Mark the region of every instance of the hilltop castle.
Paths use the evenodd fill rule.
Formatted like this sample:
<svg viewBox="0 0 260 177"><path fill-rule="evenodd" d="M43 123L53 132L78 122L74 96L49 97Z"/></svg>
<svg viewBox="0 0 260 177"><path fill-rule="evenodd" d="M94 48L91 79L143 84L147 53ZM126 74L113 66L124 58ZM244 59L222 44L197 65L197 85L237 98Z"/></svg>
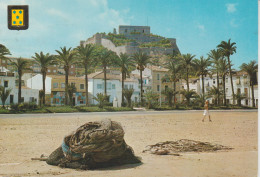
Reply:
<svg viewBox="0 0 260 177"><path fill-rule="evenodd" d="M86 44L98 44L103 46L117 53L117 54L124 53L131 55L139 51L146 53L149 55L153 56L169 54L173 54L173 51L179 52L178 46L177 46L175 38L167 38L157 35L150 33L150 26L130 26L120 25L118 31L118 35L115 28L112 33L104 34L106 33L97 33L90 38L85 41L81 41L81 43Z"/></svg>

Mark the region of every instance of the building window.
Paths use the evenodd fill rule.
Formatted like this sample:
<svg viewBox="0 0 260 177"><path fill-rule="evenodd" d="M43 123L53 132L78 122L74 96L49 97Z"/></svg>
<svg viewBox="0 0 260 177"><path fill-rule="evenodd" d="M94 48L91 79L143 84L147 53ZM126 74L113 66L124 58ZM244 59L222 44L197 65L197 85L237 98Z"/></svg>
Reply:
<svg viewBox="0 0 260 177"><path fill-rule="evenodd" d="M56 70L53 70L54 73L56 73Z"/></svg>
<svg viewBox="0 0 260 177"><path fill-rule="evenodd" d="M102 89L102 84L97 84L97 89Z"/></svg>
<svg viewBox="0 0 260 177"><path fill-rule="evenodd" d="M50 72L52 71L48 69L48 72Z"/></svg>
<svg viewBox="0 0 260 177"><path fill-rule="evenodd" d="M10 95L10 104L13 104L14 102L14 95Z"/></svg>
<svg viewBox="0 0 260 177"><path fill-rule="evenodd" d="M25 102L24 101L24 97L21 97L21 103Z"/></svg>
<svg viewBox="0 0 260 177"><path fill-rule="evenodd" d="M4 81L4 87L8 87L8 81Z"/></svg>
<svg viewBox="0 0 260 177"><path fill-rule="evenodd" d="M124 89L128 89L128 85L124 85Z"/></svg>
<svg viewBox="0 0 260 177"><path fill-rule="evenodd" d="M30 97L29 100L29 102L34 102L34 97Z"/></svg>
<svg viewBox="0 0 260 177"><path fill-rule="evenodd" d="M80 89L84 89L84 84L80 84Z"/></svg>
<svg viewBox="0 0 260 177"><path fill-rule="evenodd" d="M226 88L226 93L228 93L228 88Z"/></svg>
<svg viewBox="0 0 260 177"><path fill-rule="evenodd" d="M215 79L213 79L213 84L215 84Z"/></svg>
<svg viewBox="0 0 260 177"><path fill-rule="evenodd" d="M246 98L246 104L248 107L248 100Z"/></svg>
<svg viewBox="0 0 260 177"><path fill-rule="evenodd" d="M157 85L157 91L160 91L160 85Z"/></svg>
<svg viewBox="0 0 260 177"><path fill-rule="evenodd" d="M239 87L237 90L237 94L241 94L241 89Z"/></svg>
<svg viewBox="0 0 260 177"><path fill-rule="evenodd" d="M131 83L130 88L131 89L133 89L133 85Z"/></svg>
<svg viewBox="0 0 260 177"><path fill-rule="evenodd" d="M125 29L125 33L127 33L127 29Z"/></svg>
<svg viewBox="0 0 260 177"><path fill-rule="evenodd" d="M145 32L143 29L143 34Z"/></svg>
<svg viewBox="0 0 260 177"><path fill-rule="evenodd" d="M157 74L157 80L160 80L160 74Z"/></svg>
<svg viewBox="0 0 260 177"><path fill-rule="evenodd" d="M65 83L61 83L61 88L65 88Z"/></svg>
<svg viewBox="0 0 260 177"><path fill-rule="evenodd" d="M112 84L112 89L115 89L115 84Z"/></svg>
<svg viewBox="0 0 260 177"><path fill-rule="evenodd" d="M72 71L69 73L73 74L75 72Z"/></svg>
<svg viewBox="0 0 260 177"><path fill-rule="evenodd" d="M244 88L244 93L247 98L248 95L248 88Z"/></svg>
<svg viewBox="0 0 260 177"><path fill-rule="evenodd" d="M226 78L226 83L228 83L228 78Z"/></svg>
<svg viewBox="0 0 260 177"><path fill-rule="evenodd" d="M75 86L75 83L73 82L70 83L72 84L70 85Z"/></svg>
<svg viewBox="0 0 260 177"><path fill-rule="evenodd" d="M242 84L240 82L240 77L237 77L236 80L236 84L238 85Z"/></svg>
<svg viewBox="0 0 260 177"><path fill-rule="evenodd" d="M53 88L58 88L58 83L53 83Z"/></svg>

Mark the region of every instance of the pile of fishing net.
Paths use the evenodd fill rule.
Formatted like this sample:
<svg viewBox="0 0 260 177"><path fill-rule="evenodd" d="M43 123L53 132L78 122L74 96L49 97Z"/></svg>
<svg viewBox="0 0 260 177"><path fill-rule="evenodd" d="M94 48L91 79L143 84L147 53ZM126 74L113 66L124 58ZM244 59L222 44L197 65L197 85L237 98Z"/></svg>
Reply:
<svg viewBox="0 0 260 177"><path fill-rule="evenodd" d="M146 149L142 152L149 152L153 154L162 155L168 155L166 154L173 155L180 155L177 153L186 152L211 152L221 150L231 150L232 148L225 146L217 144L212 144L208 142L204 142L191 140L185 139L180 139L182 140L173 141L169 141L158 143L154 145L150 145L146 147Z"/></svg>
<svg viewBox="0 0 260 177"><path fill-rule="evenodd" d="M121 125L117 122L106 119L105 120L93 122L89 122L81 126L74 132L64 138L62 145L53 152L47 159L47 163L51 165L57 165L61 167L75 168L86 169L91 169L107 167L120 165L127 164L140 163L140 159L134 155L134 153L131 147L127 145L124 139L124 131Z"/></svg>

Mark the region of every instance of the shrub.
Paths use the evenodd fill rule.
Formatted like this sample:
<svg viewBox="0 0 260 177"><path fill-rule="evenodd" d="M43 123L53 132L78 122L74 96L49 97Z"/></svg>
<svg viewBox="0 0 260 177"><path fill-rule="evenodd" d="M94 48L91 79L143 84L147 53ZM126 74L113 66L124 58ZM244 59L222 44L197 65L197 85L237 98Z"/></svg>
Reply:
<svg viewBox="0 0 260 177"><path fill-rule="evenodd" d="M0 108L0 114L9 114L10 112L10 110L6 109Z"/></svg>
<svg viewBox="0 0 260 177"><path fill-rule="evenodd" d="M149 90L144 94L146 101L148 110L149 109L151 109L158 105L158 103L159 95L156 93L150 90Z"/></svg>
<svg viewBox="0 0 260 177"><path fill-rule="evenodd" d="M104 106L108 104L109 96L106 95L101 93L99 93L95 96L97 97L94 97L94 101L95 99L98 103L99 108L103 108Z"/></svg>
<svg viewBox="0 0 260 177"><path fill-rule="evenodd" d="M10 107L12 111L18 112L19 111L19 107L18 103L16 104L11 104Z"/></svg>
<svg viewBox="0 0 260 177"><path fill-rule="evenodd" d="M65 106L59 106L55 107L46 107L45 109L50 113L67 113L74 112L78 112L78 111L75 107Z"/></svg>

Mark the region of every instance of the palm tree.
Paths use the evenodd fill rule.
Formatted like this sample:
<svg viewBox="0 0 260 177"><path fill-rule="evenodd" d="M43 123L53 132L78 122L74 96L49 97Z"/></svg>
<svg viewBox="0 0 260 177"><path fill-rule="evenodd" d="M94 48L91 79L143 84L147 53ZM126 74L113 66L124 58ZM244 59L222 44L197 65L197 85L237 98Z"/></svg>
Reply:
<svg viewBox="0 0 260 177"><path fill-rule="evenodd" d="M222 91L218 88L214 86L209 90L208 95L215 100L215 105L217 100L217 106L219 103L220 95L222 95L223 91Z"/></svg>
<svg viewBox="0 0 260 177"><path fill-rule="evenodd" d="M74 84L70 83L72 84L68 84L68 90L69 102L72 107L73 105L73 94L76 93L77 90Z"/></svg>
<svg viewBox="0 0 260 177"><path fill-rule="evenodd" d="M100 46L98 50L98 57L99 61L101 64L103 69L104 77L104 94L107 95L107 75L106 77L107 71L107 67L112 65L113 63L113 61L115 61L117 57L116 53L101 46Z"/></svg>
<svg viewBox="0 0 260 177"><path fill-rule="evenodd" d="M41 107L42 105L43 99L45 95L45 92L43 90L39 90L39 103Z"/></svg>
<svg viewBox="0 0 260 177"><path fill-rule="evenodd" d="M124 91L123 93L124 85L124 81L126 78L128 74L129 77L130 68L133 67L134 67L133 59L126 54L123 54L121 52L117 60L117 64L120 68L122 75L122 105L124 102Z"/></svg>
<svg viewBox="0 0 260 177"><path fill-rule="evenodd" d="M85 74L85 84L86 100L86 105L88 105L88 75L89 69L92 65L93 67L93 63L95 48L95 46L91 44L87 44L84 46L83 44L79 44L81 45L76 48L77 53L77 57L78 56L80 60L79 63L84 66Z"/></svg>
<svg viewBox="0 0 260 177"><path fill-rule="evenodd" d="M131 107L131 98L133 94L134 90L135 89L123 89L123 94L127 101L127 106L130 107Z"/></svg>
<svg viewBox="0 0 260 177"><path fill-rule="evenodd" d="M148 90L144 95L146 99L147 103L147 108L150 109L154 107L158 104L159 94L156 93L151 90Z"/></svg>
<svg viewBox="0 0 260 177"><path fill-rule="evenodd" d="M251 61L251 62L247 64L245 63L243 63L240 67L241 70L247 72L250 78L250 82L252 93L252 99L253 107L255 107L254 92L254 78L256 75L257 70L258 66L258 64L256 64L256 61Z"/></svg>
<svg viewBox="0 0 260 177"><path fill-rule="evenodd" d="M45 104L45 83L48 67L49 67L54 64L54 60L55 60L54 56L48 54L50 53L47 53L46 55L41 52L39 54L37 53L36 52L34 57L32 57L35 61L35 63L39 65L41 69L42 78L43 90L44 91L42 99L43 103L44 106Z"/></svg>
<svg viewBox="0 0 260 177"><path fill-rule="evenodd" d="M190 100L191 98L195 98L197 94L194 90L188 90L190 91L186 90L182 90L180 93L184 96L187 102L187 106L190 105Z"/></svg>
<svg viewBox="0 0 260 177"><path fill-rule="evenodd" d="M8 55L11 55L10 50L9 52L9 48L8 50L4 45L0 44L0 58L1 60L5 60L8 59L4 56ZM3 65L2 68L3 70Z"/></svg>
<svg viewBox="0 0 260 177"><path fill-rule="evenodd" d="M218 67L219 61L223 56L220 50L219 49L217 50L213 49L215 50L211 50L208 55L209 59L210 57L212 64L213 62L213 67L212 71L217 74L217 87L218 91L220 89L219 86L219 72ZM217 98L217 105L219 105L220 100L220 96L218 93Z"/></svg>
<svg viewBox="0 0 260 177"><path fill-rule="evenodd" d="M225 82L225 78L228 73L228 65L226 59L222 58L219 60L218 70L220 75L222 79L223 88L223 92L224 106L226 106L226 97Z"/></svg>
<svg viewBox="0 0 260 177"><path fill-rule="evenodd" d="M8 97L10 94L12 89L5 89L5 87L4 86L0 86L0 96L2 103L4 109L5 107L5 102Z"/></svg>
<svg viewBox="0 0 260 177"><path fill-rule="evenodd" d="M241 101L246 98L245 94L238 93L234 95L236 96L235 97L237 101L238 106L241 106Z"/></svg>
<svg viewBox="0 0 260 177"><path fill-rule="evenodd" d="M22 78L21 80L23 73L24 75L24 71L29 70L30 70L29 65L31 62L29 60L23 59L21 57L15 60L10 60L11 64L16 70L18 74L18 104L20 104L22 100L21 99L21 94Z"/></svg>
<svg viewBox="0 0 260 177"><path fill-rule="evenodd" d="M162 94L163 94L167 97L168 101L169 108L170 107L174 106L173 105L172 100L174 96L175 98L175 96L178 92L177 93L174 89L168 88L164 90L163 89Z"/></svg>
<svg viewBox="0 0 260 177"><path fill-rule="evenodd" d="M165 64L164 66L167 70L168 68L168 73L169 79L172 83L173 81L173 91L176 92L176 83L178 80L180 76L180 72L182 68L179 62L180 62L179 59L180 57L173 54L173 55L169 56L171 57L167 59ZM176 94L174 94L174 104L176 100L175 98Z"/></svg>
<svg viewBox="0 0 260 177"><path fill-rule="evenodd" d="M147 65L149 62L150 64L150 56L149 56L146 54L140 51L139 52L134 54L133 57L133 61L134 59L136 66L137 64L137 70L141 71L140 72L140 76L141 88L140 94L141 98L141 106L143 103L143 84L142 73Z"/></svg>
<svg viewBox="0 0 260 177"><path fill-rule="evenodd" d="M99 104L99 108L103 108L107 103L108 97L107 95L101 93L97 93L96 96L95 98L94 96L94 100L96 100Z"/></svg>
<svg viewBox="0 0 260 177"><path fill-rule="evenodd" d="M209 67L211 65L210 60L209 58L205 59L204 58L202 55L200 58L200 61L199 59L195 59L194 62L194 67L196 74L197 75L201 76L202 80L202 93L204 99L205 96L204 81L204 76L206 76L209 72L208 66Z"/></svg>
<svg viewBox="0 0 260 177"><path fill-rule="evenodd" d="M55 50L59 55L57 57L57 61L61 63L59 64L62 64L65 72L65 104L68 105L68 84L69 70L71 65L75 63L75 58L74 56L75 54L76 53L72 52L71 48L67 49L65 48L67 47L59 48L62 50L58 51L60 50Z"/></svg>
<svg viewBox="0 0 260 177"><path fill-rule="evenodd" d="M195 55L189 54L190 53L186 54L182 54L180 58L180 62L181 64L185 75L187 87L187 91L189 91L189 77L190 71L191 71L193 67L193 63L192 60L194 59Z"/></svg>
<svg viewBox="0 0 260 177"><path fill-rule="evenodd" d="M236 53L236 45L235 47L236 43L235 42L231 43L230 40L232 39L229 39L228 42L224 41L223 41L217 46L221 51L223 55L227 57L228 60L229 72L230 77L231 81L232 94L233 100L233 105L235 102L235 98L233 84L232 73L231 66L230 55L234 55L232 54Z"/></svg>

